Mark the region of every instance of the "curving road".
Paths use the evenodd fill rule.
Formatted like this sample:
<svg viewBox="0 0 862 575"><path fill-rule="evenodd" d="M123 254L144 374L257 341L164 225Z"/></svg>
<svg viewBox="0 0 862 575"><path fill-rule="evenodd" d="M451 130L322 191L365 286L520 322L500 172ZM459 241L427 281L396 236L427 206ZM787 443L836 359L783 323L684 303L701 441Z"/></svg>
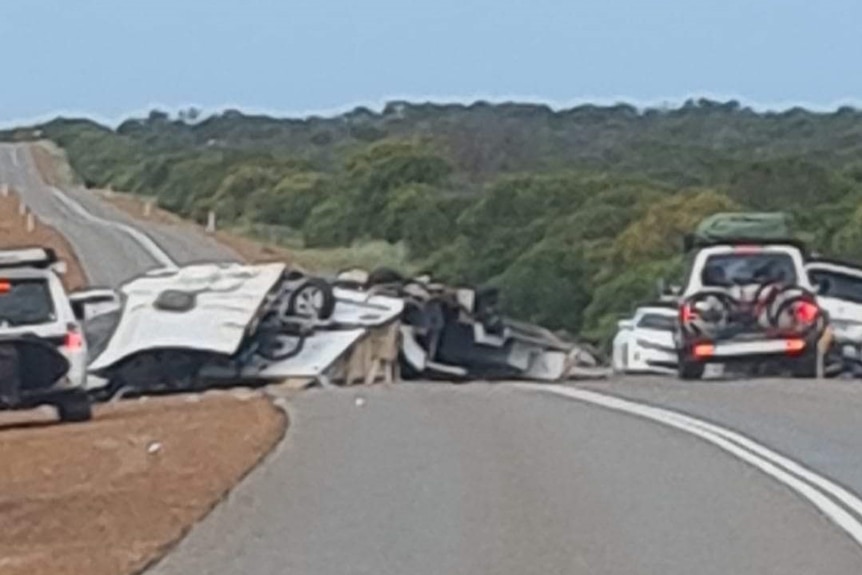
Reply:
<svg viewBox="0 0 862 575"><path fill-rule="evenodd" d="M291 404L292 427L288 440L164 561L152 570L152 575L209 574L441 574L586 574L641 575L850 574L862 572L862 551L856 542L792 490L708 443L667 427L539 391L504 385L479 384L454 387L429 384L404 384L367 390L324 390L296 397Z"/></svg>
<svg viewBox="0 0 862 575"><path fill-rule="evenodd" d="M0 184L10 185L39 219L57 230L69 240L92 284L115 287L145 271L174 263L190 263L203 260L232 261L238 259L232 252L204 235L189 230L172 228L167 226L148 226L146 230L142 230L139 223L132 220L88 191L79 189L60 191L44 183L36 167L27 145L0 144ZM143 231L150 245L141 245Z"/></svg>
<svg viewBox="0 0 862 575"><path fill-rule="evenodd" d="M852 382L767 381L682 383L664 378L632 378L568 387L478 384L463 386L419 384L314 391L290 398L291 430L285 442L173 551L150 572L155 575L204 574L513 574L735 574L862 574L862 504L853 495L862 492L862 387ZM115 285L156 265L236 257L203 235L162 225L146 229L84 190L54 190L41 182L26 147L0 144L0 182L12 185L37 215L69 238L93 283ZM738 431L759 443L749 447L667 413L653 417L644 404L670 409ZM791 458L790 464L767 460L767 447ZM625 397L638 403L613 402Z"/></svg>

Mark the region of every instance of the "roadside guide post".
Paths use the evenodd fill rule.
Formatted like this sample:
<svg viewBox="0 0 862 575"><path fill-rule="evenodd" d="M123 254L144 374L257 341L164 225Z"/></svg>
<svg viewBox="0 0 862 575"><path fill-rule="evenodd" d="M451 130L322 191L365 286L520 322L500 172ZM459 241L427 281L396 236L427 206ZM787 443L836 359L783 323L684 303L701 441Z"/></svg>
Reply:
<svg viewBox="0 0 862 575"><path fill-rule="evenodd" d="M19 202L18 213L22 216L26 215L27 211L27 207L22 198Z"/></svg>
<svg viewBox="0 0 862 575"><path fill-rule="evenodd" d="M143 208L143 213L144 217L149 218L151 214L153 201L152 199L149 199L145 201Z"/></svg>
<svg viewBox="0 0 862 575"><path fill-rule="evenodd" d="M26 218L26 231L31 234L35 229L35 218L32 212L28 212Z"/></svg>
<svg viewBox="0 0 862 575"><path fill-rule="evenodd" d="M216 219L214 211L209 211L207 220L206 231L209 233L214 233L215 231Z"/></svg>
<svg viewBox="0 0 862 575"><path fill-rule="evenodd" d="M9 188L8 184L2 184L2 186L0 186L0 196L1 194L3 198L8 197L9 193Z"/></svg>

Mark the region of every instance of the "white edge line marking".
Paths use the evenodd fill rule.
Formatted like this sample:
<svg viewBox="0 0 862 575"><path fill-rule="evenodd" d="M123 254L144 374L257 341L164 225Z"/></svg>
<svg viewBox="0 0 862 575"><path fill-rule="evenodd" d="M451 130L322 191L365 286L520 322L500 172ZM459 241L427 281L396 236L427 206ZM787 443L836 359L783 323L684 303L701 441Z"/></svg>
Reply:
<svg viewBox="0 0 862 575"><path fill-rule="evenodd" d="M831 495L855 511L862 509L862 501L846 490L799 464L739 434L712 424L668 410L657 408L594 392L555 385L514 384L522 389L559 395L609 409L634 415L675 428L708 441L726 452L751 465L796 492L812 504L862 546L862 524L846 510L826 495ZM800 477L794 476L791 472L798 473ZM806 483L803 478L813 484Z"/></svg>
<svg viewBox="0 0 862 575"><path fill-rule="evenodd" d="M177 264L148 236L144 233L130 226L117 222L104 219L94 215L81 205L56 188L51 187L51 190L54 196L65 205L81 217L92 222L105 226L117 229L129 235L151 256L159 263L168 268L176 268Z"/></svg>

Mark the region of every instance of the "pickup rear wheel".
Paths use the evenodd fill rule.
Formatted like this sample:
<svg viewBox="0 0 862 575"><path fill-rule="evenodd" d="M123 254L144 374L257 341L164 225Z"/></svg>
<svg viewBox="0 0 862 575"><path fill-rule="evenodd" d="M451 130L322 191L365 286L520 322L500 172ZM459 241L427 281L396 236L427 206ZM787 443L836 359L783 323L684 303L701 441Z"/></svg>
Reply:
<svg viewBox="0 0 862 575"><path fill-rule="evenodd" d="M698 380L702 378L705 370L705 364L696 361L686 360L680 360L678 367L678 375L681 380Z"/></svg>
<svg viewBox="0 0 862 575"><path fill-rule="evenodd" d="M818 355L816 349L815 350L806 352L805 354L793 360L792 371L793 378L813 378L817 377Z"/></svg>

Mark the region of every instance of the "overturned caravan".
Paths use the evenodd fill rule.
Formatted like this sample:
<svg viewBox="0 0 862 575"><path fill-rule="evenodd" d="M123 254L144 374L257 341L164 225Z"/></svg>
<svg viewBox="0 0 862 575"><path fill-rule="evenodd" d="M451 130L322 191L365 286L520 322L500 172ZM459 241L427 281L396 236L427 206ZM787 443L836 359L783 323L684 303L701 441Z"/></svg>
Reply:
<svg viewBox="0 0 862 575"><path fill-rule="evenodd" d="M125 388L133 391L186 390L241 384L263 384L295 379L357 378L339 362L376 327L392 330L403 308L401 300L334 289L329 283L293 270L281 263L263 265L207 264L151 272L121 286L122 307L104 347L90 364L90 372L108 382L99 393L110 396Z"/></svg>
<svg viewBox="0 0 862 575"><path fill-rule="evenodd" d="M487 380L516 379L557 381L580 376L595 376L601 362L591 350L565 340L544 328L504 317L497 311L498 291L493 288L456 288L433 282L429 276L408 279L388 270L368 274L361 270L349 270L339 275L336 285L342 285L372 293L403 299L404 310L401 316L400 367L404 379Z"/></svg>

